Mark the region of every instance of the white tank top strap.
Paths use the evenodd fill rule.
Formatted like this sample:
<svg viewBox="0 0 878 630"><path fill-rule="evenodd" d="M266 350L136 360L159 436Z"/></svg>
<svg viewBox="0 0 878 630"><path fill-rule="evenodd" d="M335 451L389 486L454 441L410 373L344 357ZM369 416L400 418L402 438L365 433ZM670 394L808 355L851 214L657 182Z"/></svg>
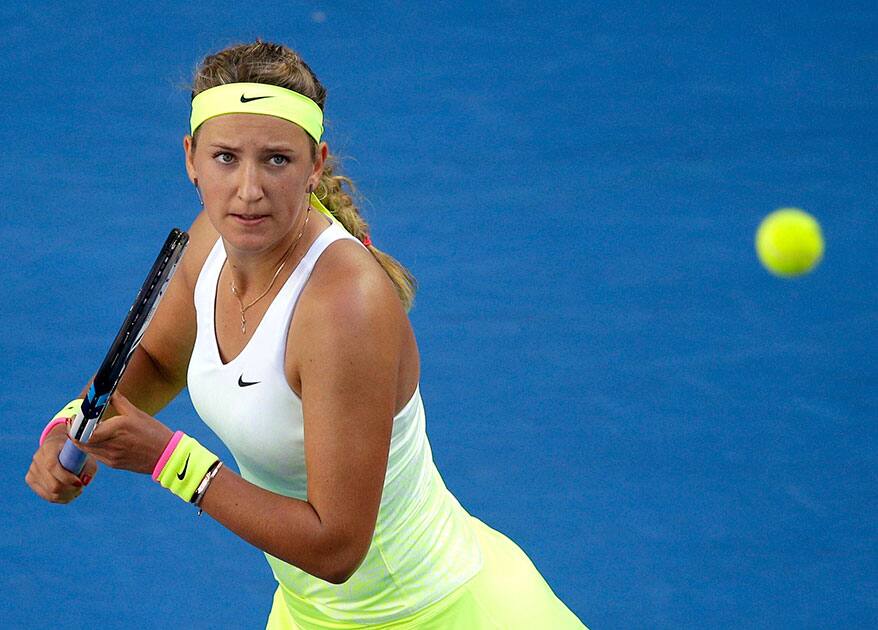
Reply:
<svg viewBox="0 0 878 630"><path fill-rule="evenodd" d="M353 236L337 221L333 221L324 231L319 234L297 266L297 270L303 268L312 269L317 260L329 245L338 240L347 239L362 244L359 240ZM202 268L197 281L196 287L203 282L207 284L212 293L226 256L223 242L221 236L215 243Z"/></svg>
<svg viewBox="0 0 878 630"><path fill-rule="evenodd" d="M336 241L345 239L354 241L363 245L360 241L348 232L337 220L333 220L329 226L324 231L320 233L303 258L300 262L298 266L307 268L310 272L317 260L326 248Z"/></svg>
<svg viewBox="0 0 878 630"><path fill-rule="evenodd" d="M359 240L346 231L339 222L333 221L314 241L273 302L281 303L274 310L287 311L281 304L287 305L291 299L296 301L303 284L301 279L307 279L320 256L335 241L347 239L362 244ZM217 240L207 258L198 277L194 293L194 299L198 312L210 317L210 327L213 328L215 293L220 273L227 257L221 236Z"/></svg>
<svg viewBox="0 0 878 630"><path fill-rule="evenodd" d="M317 237L272 301L244 347L237 356L224 363L216 341L215 326L215 304L219 278L224 263L227 258L222 238L218 239L207 258L197 280L194 295L198 331L195 348L199 355L207 356L221 366L243 363L258 357L267 364L282 370L287 335L295 306L320 255L333 243L339 240L350 239L363 244L347 232L339 222L333 222Z"/></svg>

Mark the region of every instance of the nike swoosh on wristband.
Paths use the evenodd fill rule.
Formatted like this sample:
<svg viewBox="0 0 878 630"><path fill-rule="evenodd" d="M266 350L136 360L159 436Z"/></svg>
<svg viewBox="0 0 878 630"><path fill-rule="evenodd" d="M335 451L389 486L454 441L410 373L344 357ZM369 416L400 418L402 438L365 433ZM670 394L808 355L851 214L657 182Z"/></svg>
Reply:
<svg viewBox="0 0 878 630"><path fill-rule="evenodd" d="M179 480L183 480L186 474L188 467L189 460L191 456L191 454L190 453L187 457L183 470L177 474L177 476Z"/></svg>
<svg viewBox="0 0 878 630"><path fill-rule="evenodd" d="M238 383L239 387L246 387L257 384L261 383L259 382L245 382L243 379L243 373L240 377L239 375Z"/></svg>
<svg viewBox="0 0 878 630"><path fill-rule="evenodd" d="M243 93L240 98L241 103L245 103L257 100L268 98L272 98L274 96L262 96L252 97L248 98Z"/></svg>

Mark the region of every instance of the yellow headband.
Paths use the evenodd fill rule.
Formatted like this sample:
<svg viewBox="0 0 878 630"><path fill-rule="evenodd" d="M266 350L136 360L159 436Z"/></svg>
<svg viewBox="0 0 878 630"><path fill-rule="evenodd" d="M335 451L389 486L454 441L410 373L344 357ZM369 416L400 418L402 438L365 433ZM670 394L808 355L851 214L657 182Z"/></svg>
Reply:
<svg viewBox="0 0 878 630"><path fill-rule="evenodd" d="M207 119L226 114L244 113L268 115L285 119L302 127L319 144L323 131L323 112L313 100L301 94L285 88L268 84L241 82L221 85L206 90L193 97L190 123L192 135Z"/></svg>

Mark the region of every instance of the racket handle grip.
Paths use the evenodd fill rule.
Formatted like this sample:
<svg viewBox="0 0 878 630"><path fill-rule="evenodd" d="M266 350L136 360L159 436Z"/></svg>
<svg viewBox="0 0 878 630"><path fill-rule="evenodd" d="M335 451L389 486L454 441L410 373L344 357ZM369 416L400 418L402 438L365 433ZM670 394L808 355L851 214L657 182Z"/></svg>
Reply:
<svg viewBox="0 0 878 630"><path fill-rule="evenodd" d="M86 453L78 449L72 441L68 439L59 455L59 461L64 468L69 471L78 476L81 472L84 466L87 457Z"/></svg>

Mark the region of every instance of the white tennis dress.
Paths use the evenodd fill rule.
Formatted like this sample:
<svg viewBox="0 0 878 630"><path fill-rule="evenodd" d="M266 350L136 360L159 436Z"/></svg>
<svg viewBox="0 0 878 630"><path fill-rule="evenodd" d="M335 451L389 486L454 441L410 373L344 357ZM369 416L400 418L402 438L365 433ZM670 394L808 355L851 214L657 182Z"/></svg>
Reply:
<svg viewBox="0 0 878 630"><path fill-rule="evenodd" d="M411 399L394 419L387 470L374 536L365 560L347 582L337 585L322 580L272 556L265 554L290 609L305 617L332 619L342 623L377 624L403 618L443 598L478 573L483 563L480 547L469 515L446 488L434 464L425 429L424 409L418 387ZM336 240L355 239L335 221L319 235L271 304L244 350L227 364L222 363L216 342L214 309L218 278L226 256L221 238L216 242L199 275L194 297L197 314L197 337L188 370L188 389L196 411L232 452L243 477L266 490L307 501L302 402L287 384L284 367L288 331L296 303L320 255Z"/></svg>

